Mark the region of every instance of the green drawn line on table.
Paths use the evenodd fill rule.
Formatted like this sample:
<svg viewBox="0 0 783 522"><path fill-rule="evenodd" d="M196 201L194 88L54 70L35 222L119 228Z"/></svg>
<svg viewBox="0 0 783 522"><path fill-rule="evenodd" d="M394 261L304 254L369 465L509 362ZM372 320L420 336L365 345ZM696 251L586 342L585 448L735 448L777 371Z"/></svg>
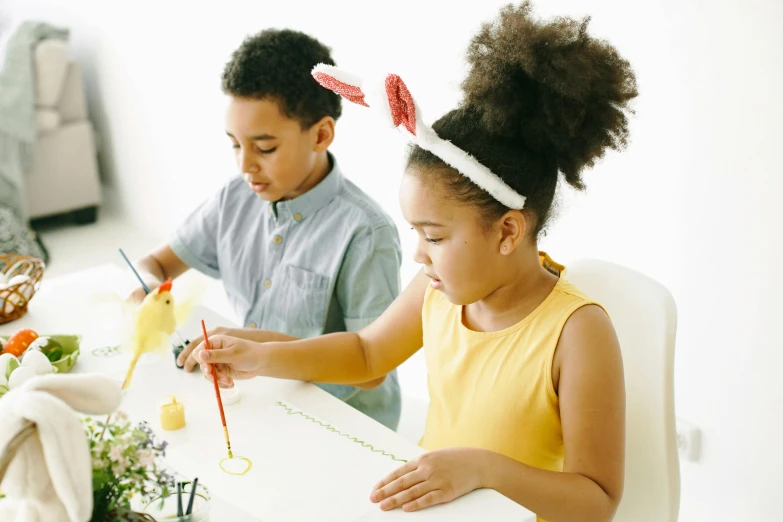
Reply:
<svg viewBox="0 0 783 522"><path fill-rule="evenodd" d="M398 462L407 463L407 460L401 459L392 454L376 448L370 444L346 433L340 431L330 424L321 421L308 415L300 410L295 410L285 403L281 401L277 401L275 404L285 409L288 415L300 415L301 417L321 426L332 432L344 437L366 448L375 453L379 453L383 456L389 457L393 460Z"/></svg>
<svg viewBox="0 0 783 522"><path fill-rule="evenodd" d="M112 357L119 354L121 349L122 348L118 345L114 346L111 346L96 348L91 351L92 355L99 357Z"/></svg>

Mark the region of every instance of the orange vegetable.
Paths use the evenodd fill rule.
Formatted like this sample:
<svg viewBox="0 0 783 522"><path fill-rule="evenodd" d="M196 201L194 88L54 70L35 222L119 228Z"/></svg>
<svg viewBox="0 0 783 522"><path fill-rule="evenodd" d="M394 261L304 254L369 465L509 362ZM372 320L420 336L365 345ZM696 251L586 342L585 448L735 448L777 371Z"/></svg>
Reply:
<svg viewBox="0 0 783 522"><path fill-rule="evenodd" d="M26 350L33 341L39 337L37 333L31 329L23 329L18 331L9 338L4 347L3 352L12 354L16 357L20 357Z"/></svg>

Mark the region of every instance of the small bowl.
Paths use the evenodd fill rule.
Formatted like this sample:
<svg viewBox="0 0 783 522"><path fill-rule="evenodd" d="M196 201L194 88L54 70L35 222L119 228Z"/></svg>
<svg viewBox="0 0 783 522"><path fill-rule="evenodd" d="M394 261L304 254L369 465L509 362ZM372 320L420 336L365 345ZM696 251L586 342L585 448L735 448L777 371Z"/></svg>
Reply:
<svg viewBox="0 0 783 522"><path fill-rule="evenodd" d="M166 497L159 497L154 499L144 506L143 512L152 516L157 520L161 522L171 521L174 522L209 522L211 502L210 496L208 490L199 483L194 498L193 510L191 515L177 516L177 496L175 487ZM188 504L192 484L184 482L181 497L184 513Z"/></svg>
<svg viewBox="0 0 783 522"><path fill-rule="evenodd" d="M77 360L80 353L80 346L81 336L75 335L49 335L48 337L58 342L62 347L63 353L63 357L56 361L52 361L52 365L57 369L58 373L67 373L71 371Z"/></svg>
<svg viewBox="0 0 783 522"><path fill-rule="evenodd" d="M80 346L81 336L77 335L65 335L59 334L57 335L42 335L39 337L47 337L56 341L61 345L63 352L63 357L56 361L51 361L52 366L56 369L57 373L67 373L71 371L77 360L80 353ZM4 342L8 340L9 336L0 336Z"/></svg>

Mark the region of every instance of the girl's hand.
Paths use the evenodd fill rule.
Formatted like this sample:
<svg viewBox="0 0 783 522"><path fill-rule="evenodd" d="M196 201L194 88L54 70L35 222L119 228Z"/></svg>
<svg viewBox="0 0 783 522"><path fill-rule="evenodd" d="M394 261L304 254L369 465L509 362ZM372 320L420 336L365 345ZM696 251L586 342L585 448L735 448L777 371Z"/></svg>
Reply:
<svg viewBox="0 0 783 522"><path fill-rule="evenodd" d="M199 335L184 347L182 351L177 358L177 365L182 366L186 372L191 372L195 367L199 365L199 361L195 357L198 348L204 349L203 342L203 335ZM208 331L209 340L212 347L212 340L219 335L236 337L241 338L246 338L242 334L242 330L222 327L217 327Z"/></svg>
<svg viewBox="0 0 783 522"><path fill-rule="evenodd" d="M203 341L194 350L192 356L199 364L204 375L208 380L212 381L212 366L214 365L219 386L223 388L232 388L235 380L243 380L252 378L258 375L260 370L263 366L263 353L261 349L263 345L235 337L224 335L209 336L210 349L208 351Z"/></svg>
<svg viewBox="0 0 783 522"><path fill-rule="evenodd" d="M415 511L430 506L449 502L483 486L484 482L482 463L482 454L484 450L468 448L452 448L430 452L405 464L376 484L370 498L373 503L381 502L380 507L384 510L390 510L402 506L404 511Z"/></svg>

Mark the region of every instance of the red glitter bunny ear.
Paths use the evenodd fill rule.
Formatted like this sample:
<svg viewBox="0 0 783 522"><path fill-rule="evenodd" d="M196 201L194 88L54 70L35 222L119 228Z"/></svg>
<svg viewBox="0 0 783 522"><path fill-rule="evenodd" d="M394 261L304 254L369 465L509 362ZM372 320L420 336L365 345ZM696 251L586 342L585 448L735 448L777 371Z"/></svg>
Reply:
<svg viewBox="0 0 783 522"><path fill-rule="evenodd" d="M386 77L385 84L386 92L394 125L398 127L401 123L412 135L416 136L416 113L414 101L406 85L398 75L394 74L390 74Z"/></svg>
<svg viewBox="0 0 783 522"><path fill-rule="evenodd" d="M324 87L333 91L351 102L367 107L370 107L366 102L364 93L360 87L338 80L333 76L327 73L315 70L312 75L318 83Z"/></svg>

